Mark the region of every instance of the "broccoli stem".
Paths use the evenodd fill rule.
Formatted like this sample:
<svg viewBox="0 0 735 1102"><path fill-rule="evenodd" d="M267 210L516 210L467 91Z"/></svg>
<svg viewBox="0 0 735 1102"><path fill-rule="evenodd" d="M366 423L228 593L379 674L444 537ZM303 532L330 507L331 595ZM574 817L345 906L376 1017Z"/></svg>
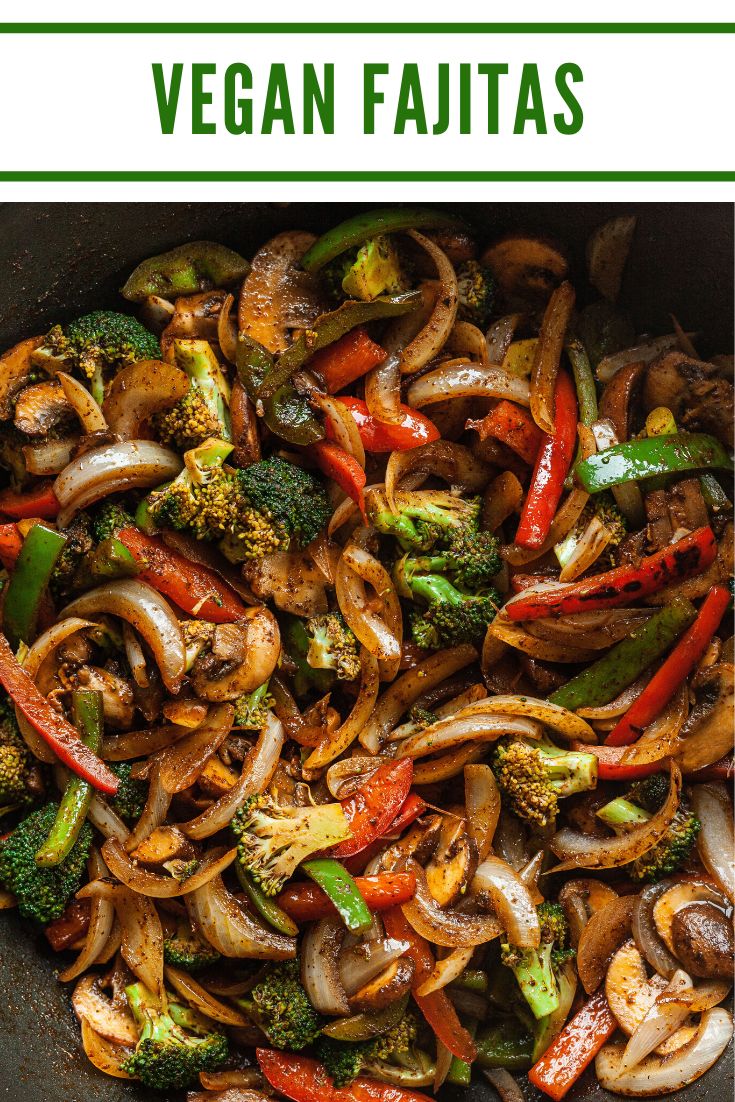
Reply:
<svg viewBox="0 0 735 1102"><path fill-rule="evenodd" d="M414 595L420 597L429 604L440 602L455 605L461 604L463 599L458 590L448 581L440 575L427 574L410 577L409 584Z"/></svg>
<svg viewBox="0 0 735 1102"><path fill-rule="evenodd" d="M648 812L622 797L617 797L597 811L597 816L614 829L620 828L624 830L633 828L648 822L651 816Z"/></svg>
<svg viewBox="0 0 735 1102"><path fill-rule="evenodd" d="M201 393L207 406L220 424L222 437L228 441L232 439L231 425L229 409L230 395L230 387L208 342L200 340L175 340L174 345L175 356L177 366L184 370L191 382Z"/></svg>
<svg viewBox="0 0 735 1102"><path fill-rule="evenodd" d="M559 1004L559 992L551 962L552 942L544 943L539 949L530 949L518 950L518 960L510 965L526 1001L536 1019L541 1019L556 1010Z"/></svg>
<svg viewBox="0 0 735 1102"><path fill-rule="evenodd" d="M36 854L36 864L40 867L47 868L59 865L70 853L84 825L93 795L93 788L89 783L73 775L68 782L53 825L46 840ZM75 690L72 695L72 705L74 724L78 728L82 741L95 753L99 752L103 729L103 714L102 693L96 690Z"/></svg>

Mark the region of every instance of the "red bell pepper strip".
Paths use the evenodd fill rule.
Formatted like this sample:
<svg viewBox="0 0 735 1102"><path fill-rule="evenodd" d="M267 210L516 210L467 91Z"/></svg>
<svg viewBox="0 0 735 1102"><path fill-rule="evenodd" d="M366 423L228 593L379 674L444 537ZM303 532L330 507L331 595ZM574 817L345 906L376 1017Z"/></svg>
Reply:
<svg viewBox="0 0 735 1102"><path fill-rule="evenodd" d="M364 494L364 487L366 483L366 475L364 470L356 459L336 444L328 441L318 441L309 446L308 451L324 475L333 480L358 506L363 516L365 515Z"/></svg>
<svg viewBox="0 0 735 1102"><path fill-rule="evenodd" d="M340 802L350 825L351 837L330 850L329 856L340 858L348 857L361 851L384 832L390 826L409 794L413 776L413 762L409 757L383 763L352 795Z"/></svg>
<svg viewBox="0 0 735 1102"><path fill-rule="evenodd" d="M410 793L404 803L398 814L386 831L384 837L391 837L401 833L406 827L412 823L423 814L427 807L426 802L415 793Z"/></svg>
<svg viewBox="0 0 735 1102"><path fill-rule="evenodd" d="M544 434L538 427L530 414L525 408L507 400L502 400L480 421L467 421L466 428L474 428L478 433L481 441L491 437L506 445L532 467L535 463Z"/></svg>
<svg viewBox="0 0 735 1102"><path fill-rule="evenodd" d="M86 934L90 924L91 914L91 901L87 899L78 900L72 899L61 915L44 928L44 934L54 952L60 952L70 948L77 941Z"/></svg>
<svg viewBox="0 0 735 1102"><path fill-rule="evenodd" d="M567 1024L528 1073L528 1079L537 1088L557 1102L564 1097L617 1028L617 1022L610 1010L604 991L597 991Z"/></svg>
<svg viewBox="0 0 735 1102"><path fill-rule="evenodd" d="M385 453L393 451L405 451L439 439L440 433L434 423L421 413L401 404L402 418L401 423L391 424L381 422L372 416L363 400L351 397L340 397L337 399L351 411L366 451L373 453ZM327 438L331 438L331 430L328 420L325 426Z"/></svg>
<svg viewBox="0 0 735 1102"><path fill-rule="evenodd" d="M56 754L60 761L73 772L101 792L113 795L117 792L119 781L115 774L82 742L76 729L58 712L52 707L14 656L5 636L0 633L0 683L29 723Z"/></svg>
<svg viewBox="0 0 735 1102"><path fill-rule="evenodd" d="M274 1050L257 1048L256 1056L262 1072L271 1086L294 1102L430 1102L427 1096L421 1093L362 1076L355 1078L347 1087L336 1088L324 1067L313 1058Z"/></svg>
<svg viewBox="0 0 735 1102"><path fill-rule="evenodd" d="M723 585L715 585L709 592L700 609L696 619L680 638L676 645L628 710L621 718L605 740L608 746L624 746L636 741L647 727L663 710L703 656L724 615L731 598L729 589Z"/></svg>
<svg viewBox="0 0 735 1102"><path fill-rule="evenodd" d="M19 555L22 548L23 540L19 532L15 523L9 523L0 525L0 560L3 566L8 570L12 570Z"/></svg>
<svg viewBox="0 0 735 1102"><path fill-rule="evenodd" d="M554 435L542 434L542 439L536 458L530 485L523 505L515 542L520 547L534 549L540 548L547 536L563 490L564 482L572 462L577 433L577 404L575 388L567 373L561 370L557 376L554 399L555 406L554 421L556 430Z"/></svg>
<svg viewBox="0 0 735 1102"><path fill-rule="evenodd" d="M347 332L344 336L316 353L309 362L309 370L317 374L323 383L328 394L334 394L364 375L372 368L383 361L387 355L384 349L370 338L364 328L358 327Z"/></svg>
<svg viewBox="0 0 735 1102"><path fill-rule="evenodd" d="M60 509L60 504L53 490L53 482L49 481L39 484L30 490L22 492L17 492L10 489L3 490L0 494L0 512L14 519L24 519L36 517L43 519L53 519L57 516Z"/></svg>
<svg viewBox="0 0 735 1102"><path fill-rule="evenodd" d="M121 530L116 537L133 556L140 569L137 576L174 602L189 615L216 623L227 623L236 621L246 616L248 610L232 589L212 571L201 565L193 563L178 552L162 543L158 538L146 535L136 528L130 527Z"/></svg>
<svg viewBox="0 0 735 1102"><path fill-rule="evenodd" d="M354 878L358 891L371 911L382 911L408 901L414 894L416 881L413 873L383 873L372 876ZM323 890L314 883L303 882L292 884L285 888L275 901L295 922L306 922L334 916L336 912L334 905Z"/></svg>
<svg viewBox="0 0 735 1102"><path fill-rule="evenodd" d="M506 606L505 611L512 621L539 619L553 616L614 607L636 601L657 591L672 582L679 581L702 572L711 565L717 555L717 546L711 527L703 527L695 530L677 542L652 555L642 559L638 565L626 564L603 573L569 585L521 597Z"/></svg>
<svg viewBox="0 0 735 1102"><path fill-rule="evenodd" d="M427 941L412 928L400 909L396 906L382 915L386 936L409 942L409 947L405 955L415 963L412 987L413 996L424 1017L436 1036L455 1057L469 1063L475 1059L477 1052L472 1036L461 1024L452 1003L444 989L439 989L427 995L417 995L416 990L433 971L435 960Z"/></svg>
<svg viewBox="0 0 735 1102"><path fill-rule="evenodd" d="M571 744L573 749L594 754L598 761L598 780L626 782L637 780L667 769L669 758L664 758L647 763L635 764L621 764L621 760L627 748L601 745L592 745L574 740Z"/></svg>

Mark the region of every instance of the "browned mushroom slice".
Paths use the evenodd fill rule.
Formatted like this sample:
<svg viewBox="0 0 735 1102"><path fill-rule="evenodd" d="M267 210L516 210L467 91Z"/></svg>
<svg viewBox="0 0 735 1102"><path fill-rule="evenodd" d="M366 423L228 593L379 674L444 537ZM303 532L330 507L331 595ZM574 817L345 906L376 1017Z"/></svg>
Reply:
<svg viewBox="0 0 735 1102"><path fill-rule="evenodd" d="M442 908L453 904L466 889L475 871L477 864L476 850L466 830L466 820L446 815L443 820L438 845L431 860L426 867L427 886L432 896Z"/></svg>
<svg viewBox="0 0 735 1102"><path fill-rule="evenodd" d="M34 369L31 360L31 354L43 343L43 337L34 337L20 342L0 356L0 420L9 420L13 414L13 399L18 392L29 380Z"/></svg>
<svg viewBox="0 0 735 1102"><path fill-rule="evenodd" d="M414 963L410 958L402 957L388 966L385 970L358 990L350 999L350 1009L362 1011L374 1011L382 1009L409 993L414 975Z"/></svg>
<svg viewBox="0 0 735 1102"><path fill-rule="evenodd" d="M261 448L256 413L244 387L238 379L234 381L231 394L230 411L234 449L227 461L237 467L246 467L261 460Z"/></svg>
<svg viewBox="0 0 735 1102"><path fill-rule="evenodd" d="M248 610L243 619L236 624L217 625L213 637L211 650L196 660L191 673L191 680L195 692L201 699L214 702L234 700L243 694L252 692L270 678L278 660L280 649L280 637L276 620L272 613L262 605Z"/></svg>
<svg viewBox="0 0 735 1102"><path fill-rule="evenodd" d="M733 718L735 707L735 667L720 661L704 673L697 686L697 700L686 721L681 733L681 748L677 758L683 773L688 774L713 763L732 750L735 737Z"/></svg>
<svg viewBox="0 0 735 1102"><path fill-rule="evenodd" d="M567 259L557 244L545 238L519 234L509 234L486 249L480 260L490 268L507 296L535 300L545 300L560 283L567 278L569 267Z"/></svg>
<svg viewBox="0 0 735 1102"><path fill-rule="evenodd" d="M580 878L567 881L559 891L558 899L563 908L569 927L572 946L576 948L583 931L592 915L616 899L618 895L612 888L597 880L590 878Z"/></svg>
<svg viewBox="0 0 735 1102"><path fill-rule="evenodd" d="M687 881L675 885L658 898L653 908L653 917L657 932L672 953L676 953L672 930L673 918L680 909L693 903L707 902L727 910L728 903L719 891L702 881Z"/></svg>
<svg viewBox="0 0 735 1102"><path fill-rule="evenodd" d="M731 978L733 957L735 950L732 922L719 907L707 902L695 902L687 905L676 911L672 919L671 928L674 951L688 972L697 977L716 979Z"/></svg>
<svg viewBox="0 0 735 1102"><path fill-rule="evenodd" d="M151 833L131 854L132 858L147 865L161 865L175 859L192 860L195 856L195 848L189 839L177 828L173 826L161 826L155 828Z"/></svg>
<svg viewBox="0 0 735 1102"><path fill-rule="evenodd" d="M271 239L254 256L251 270L242 285L238 313L238 328L273 354L284 351L289 342L288 333L289 323L293 324L294 299L303 297L303 273L299 273L298 262L315 239L314 235L301 231L287 231ZM310 316L312 321L319 315L319 305L314 297L313 312ZM305 319L300 325L308 324Z"/></svg>
<svg viewBox="0 0 735 1102"><path fill-rule="evenodd" d="M163 359L172 364L174 357L173 347L175 339L196 339L208 341L214 350L218 352L218 328L219 316L227 294L219 289L198 294L178 298L175 302L173 316L161 335L161 344Z"/></svg>
<svg viewBox="0 0 735 1102"><path fill-rule="evenodd" d="M400 865L408 858L412 858L421 863L426 862L432 855L437 847L442 827L442 817L437 814L425 817L417 823L399 840L392 845L382 856L381 863L384 868L390 869Z"/></svg>
<svg viewBox="0 0 735 1102"><path fill-rule="evenodd" d="M61 423L67 420L71 422L74 418L74 412L63 391L61 384L54 380L48 380L27 387L20 392L15 404L14 423L18 430L32 436L44 435Z"/></svg>

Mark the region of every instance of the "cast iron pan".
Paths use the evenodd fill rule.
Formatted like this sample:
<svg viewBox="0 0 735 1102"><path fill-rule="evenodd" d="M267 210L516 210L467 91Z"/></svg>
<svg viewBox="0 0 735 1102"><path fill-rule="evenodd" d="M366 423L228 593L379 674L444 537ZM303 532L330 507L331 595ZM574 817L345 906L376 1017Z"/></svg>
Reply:
<svg viewBox="0 0 735 1102"><path fill-rule="evenodd" d="M191 239L218 239L248 256L273 233L296 227L321 231L368 204L129 204L7 204L0 207L0 351L25 336L43 332L50 324L102 306L124 306L116 293L133 266L146 257ZM700 332L702 352L729 352L733 345L733 207L729 204L440 204L467 217L482 243L512 227L557 237L571 248L574 273L583 273L585 240L592 228L616 213L638 213L639 223L625 281L625 296L639 331L669 332L672 311L685 329ZM0 1001L0 1099L27 1102L169 1102L135 1085L100 1074L85 1060L67 989L55 981L58 964L41 937L13 912L2 914L0 965L3 992ZM675 1097L683 1102L713 1102L732 1097L732 1048L702 1080ZM604 1102L616 1097L600 1089L590 1071L569 1098L571 1102ZM469 1093L476 1102L494 1097L485 1082L474 1084ZM460 1102L468 1092L447 1087L445 1102ZM521 1080L527 1102L542 1102L542 1096Z"/></svg>

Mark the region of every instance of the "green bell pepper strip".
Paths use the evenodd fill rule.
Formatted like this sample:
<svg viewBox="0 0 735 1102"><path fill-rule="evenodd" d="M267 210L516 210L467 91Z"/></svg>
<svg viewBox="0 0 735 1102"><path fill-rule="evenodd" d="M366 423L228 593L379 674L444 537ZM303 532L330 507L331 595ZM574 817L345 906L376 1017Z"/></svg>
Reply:
<svg viewBox="0 0 735 1102"><path fill-rule="evenodd" d="M576 464L574 472L576 480L590 493L596 493L624 483L643 480L659 475L711 468L733 471L733 463L722 444L715 438L707 434L677 434L639 439L615 445Z"/></svg>
<svg viewBox="0 0 735 1102"><path fill-rule="evenodd" d="M237 861L235 867L237 878L247 897L264 920L279 932L287 936L296 936L298 932L298 927L276 902L265 894Z"/></svg>
<svg viewBox="0 0 735 1102"><path fill-rule="evenodd" d="M46 868L58 866L69 855L85 822L94 792L91 785L77 776L72 776L68 782L53 825L46 840L36 854L35 861L38 866ZM98 690L75 690L72 694L72 712L74 724L79 731L82 742L94 753L98 753L102 740L104 721L102 695Z"/></svg>
<svg viewBox="0 0 735 1102"><path fill-rule="evenodd" d="M486 994L488 990L489 984L488 973L480 969L467 969L457 979L453 981L453 987L481 994Z"/></svg>
<svg viewBox="0 0 735 1102"><path fill-rule="evenodd" d="M407 207L403 208L380 208L358 214L334 227L321 236L302 257L301 264L303 269L309 272L317 272L332 259L348 249L359 245L376 236L413 229L466 229L464 223L457 218L436 210Z"/></svg>
<svg viewBox="0 0 735 1102"><path fill-rule="evenodd" d="M340 862L331 858L318 858L302 864L303 871L321 887L336 909L348 929L353 933L361 933L369 929L372 923L372 915L353 878Z"/></svg>
<svg viewBox="0 0 735 1102"><path fill-rule="evenodd" d="M295 342L278 357L267 370L255 393L257 398L264 399L272 397L280 387L316 353L339 339L352 329L372 321L398 317L410 312L421 303L420 291L412 291L392 296L382 296L370 301L347 301L335 310L316 319L312 328L299 336Z"/></svg>
<svg viewBox="0 0 735 1102"><path fill-rule="evenodd" d="M504 1068L511 1071L525 1071L532 1065L533 1038L517 1020L506 1020L483 1031L476 1040L477 1055L476 1062L480 1068Z"/></svg>
<svg viewBox="0 0 735 1102"><path fill-rule="evenodd" d="M272 356L260 345L242 332L238 339L236 359L239 378L270 430L289 443L305 446L324 438L324 428L314 415L307 399L299 394L290 379L277 389L271 397L260 400L258 393L263 380L273 364Z"/></svg>
<svg viewBox="0 0 735 1102"><path fill-rule="evenodd" d="M232 250L216 242L204 241L194 241L148 259L140 263L131 274L121 291L123 297L131 301L142 301L150 295L156 295L167 299L229 285L240 281L248 274L250 267L248 261Z"/></svg>
<svg viewBox="0 0 735 1102"><path fill-rule="evenodd" d="M125 545L115 537L109 537L101 542L89 557L88 564L90 572L94 578L110 579L135 576L139 571L139 567L135 558Z"/></svg>
<svg viewBox="0 0 735 1102"><path fill-rule="evenodd" d="M360 1012L350 1017L335 1020L326 1025L322 1031L327 1036L340 1041L355 1042L370 1040L387 1032L395 1026L404 1016L409 999L408 994L378 1011Z"/></svg>
<svg viewBox="0 0 735 1102"><path fill-rule="evenodd" d="M700 477L700 487L706 504L714 513L727 512L732 509L732 505L726 493L720 484L715 475L710 472L705 472Z"/></svg>
<svg viewBox="0 0 735 1102"><path fill-rule="evenodd" d="M610 703L658 658L662 656L695 619L696 611L689 599L675 598L670 604L662 608L641 626L635 629L601 658L549 696L550 702L570 710L586 707L598 707Z"/></svg>
<svg viewBox="0 0 735 1102"><path fill-rule="evenodd" d="M57 561L67 541L63 534L42 524L35 524L28 532L25 538L7 587L3 611L3 626L5 634L14 649L21 641L31 645L35 639L39 610Z"/></svg>
<svg viewBox="0 0 735 1102"><path fill-rule="evenodd" d="M455 1085L462 1086L469 1086L471 1081L472 1064L458 1057L453 1055L447 1075L447 1081ZM473 1039L476 1037L478 1023L476 1019L468 1019L465 1024L468 1032Z"/></svg>
<svg viewBox="0 0 735 1102"><path fill-rule="evenodd" d="M590 426L598 419L598 409L597 392L592 370L588 356L583 344L578 340L571 340L566 346L566 351L573 373L577 394L579 419L583 425Z"/></svg>

